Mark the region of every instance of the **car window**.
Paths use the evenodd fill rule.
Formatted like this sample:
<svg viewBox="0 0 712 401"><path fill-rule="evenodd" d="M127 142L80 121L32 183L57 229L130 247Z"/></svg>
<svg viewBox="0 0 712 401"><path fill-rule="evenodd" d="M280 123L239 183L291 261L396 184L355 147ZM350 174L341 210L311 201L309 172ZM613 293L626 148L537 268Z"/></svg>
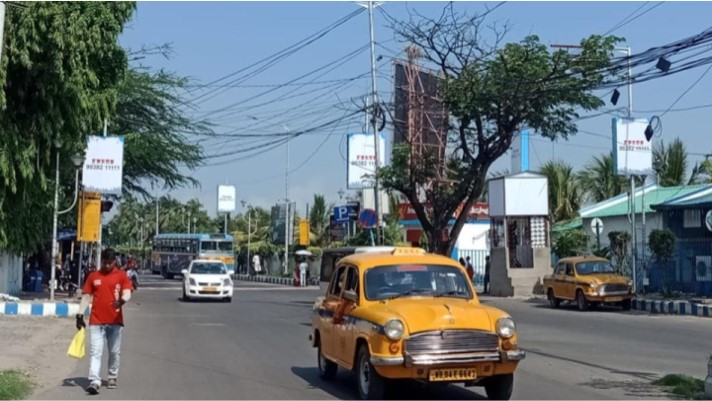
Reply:
<svg viewBox="0 0 712 401"><path fill-rule="evenodd" d="M566 266L566 270L565 274L569 276L573 276L573 267L571 263L567 263Z"/></svg>
<svg viewBox="0 0 712 401"><path fill-rule="evenodd" d="M348 268L346 281L346 285L345 289L348 291L352 291L359 295L359 283L358 270L352 266Z"/></svg>
<svg viewBox="0 0 712 401"><path fill-rule="evenodd" d="M193 274L227 274L225 266L221 263L194 263L191 268L190 273Z"/></svg>
<svg viewBox="0 0 712 401"><path fill-rule="evenodd" d="M560 275L565 274L565 263L560 263L556 266L555 273L555 274Z"/></svg>
<svg viewBox="0 0 712 401"><path fill-rule="evenodd" d="M332 282L330 286L329 294L337 296L340 296L342 290L343 276L345 270L345 266L338 266L337 269L336 274L333 275Z"/></svg>
<svg viewBox="0 0 712 401"><path fill-rule="evenodd" d="M461 268L447 265L391 265L372 268L365 272L363 288L367 299L375 300L408 296L438 296L471 299L473 295L468 284L468 279Z"/></svg>
<svg viewBox="0 0 712 401"><path fill-rule="evenodd" d="M576 271L578 275L601 274L610 274L615 273L615 270L611 264L607 261L592 261L590 262L584 262L576 264Z"/></svg>

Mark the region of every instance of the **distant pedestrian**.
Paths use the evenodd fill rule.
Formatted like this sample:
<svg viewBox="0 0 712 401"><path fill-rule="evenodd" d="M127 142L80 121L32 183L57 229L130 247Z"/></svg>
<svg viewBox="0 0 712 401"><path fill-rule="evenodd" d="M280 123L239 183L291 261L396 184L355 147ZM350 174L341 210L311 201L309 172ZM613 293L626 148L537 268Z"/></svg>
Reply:
<svg viewBox="0 0 712 401"><path fill-rule="evenodd" d="M108 346L108 389L115 389L117 385L117 379L119 371L121 340L124 327L122 307L131 298L132 284L126 273L118 268L114 250L107 249L102 252L102 266L100 270L93 272L88 276L83 289L83 294L79 309L80 313L76 315L76 326L78 330L86 326L83 313L91 303L91 312L88 329L90 344L90 356L89 379L90 383L86 390L89 394L97 395L101 385L100 373L102 357L105 341Z"/></svg>
<svg viewBox="0 0 712 401"><path fill-rule="evenodd" d="M465 258L460 257L459 259L459 263L465 268L466 268L466 263L464 259Z"/></svg>
<svg viewBox="0 0 712 401"><path fill-rule="evenodd" d="M307 285L307 278L308 264L306 260L307 259L302 257L301 262L299 265L300 277L300 285L303 287Z"/></svg>
<svg viewBox="0 0 712 401"><path fill-rule="evenodd" d="M474 276L474 270L473 265L472 265L470 256L467 256L466 259L466 267L467 273L471 282L473 282Z"/></svg>
<svg viewBox="0 0 712 401"><path fill-rule="evenodd" d="M255 273L256 274L260 274L261 270L262 270L260 262L260 258L258 254L255 254L253 257L253 266Z"/></svg>
<svg viewBox="0 0 712 401"><path fill-rule="evenodd" d="M485 260L485 265L484 286L484 291L485 293L489 293L490 273L491 265L490 260L490 256L488 255Z"/></svg>

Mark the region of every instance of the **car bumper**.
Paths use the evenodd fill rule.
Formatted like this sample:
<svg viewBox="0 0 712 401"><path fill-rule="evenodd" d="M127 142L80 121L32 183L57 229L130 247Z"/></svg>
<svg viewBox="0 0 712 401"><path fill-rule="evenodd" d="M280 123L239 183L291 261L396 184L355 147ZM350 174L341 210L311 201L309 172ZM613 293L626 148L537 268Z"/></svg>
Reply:
<svg viewBox="0 0 712 401"><path fill-rule="evenodd" d="M219 288L216 292L207 292L203 291L201 287L190 287L186 293L186 294L192 298L216 298L233 297L233 287L223 287Z"/></svg>
<svg viewBox="0 0 712 401"><path fill-rule="evenodd" d="M624 300L629 300L635 297L634 295L626 291L626 292L600 293L592 293L586 294L586 299L591 302L604 302L602 303L611 302L620 302Z"/></svg>
<svg viewBox="0 0 712 401"><path fill-rule="evenodd" d="M430 354L414 355L410 355L395 357L385 357L371 356L371 363L376 366L403 366L407 367L420 366L449 365L473 364L483 362L498 362L502 363L509 362L517 362L523 360L527 354L522 350L503 351L478 353L467 353L444 355Z"/></svg>

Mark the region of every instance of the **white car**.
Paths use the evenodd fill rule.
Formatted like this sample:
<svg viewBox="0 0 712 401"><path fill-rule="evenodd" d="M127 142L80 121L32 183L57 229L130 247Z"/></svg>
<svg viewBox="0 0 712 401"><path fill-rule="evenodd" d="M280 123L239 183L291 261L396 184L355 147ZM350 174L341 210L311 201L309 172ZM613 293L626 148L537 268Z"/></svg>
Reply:
<svg viewBox="0 0 712 401"><path fill-rule="evenodd" d="M233 284L232 277L234 273L228 270L225 264L219 261L209 260L193 260L187 270L182 270L183 280L183 300L188 301L192 299L221 299L227 302L231 302L233 294Z"/></svg>

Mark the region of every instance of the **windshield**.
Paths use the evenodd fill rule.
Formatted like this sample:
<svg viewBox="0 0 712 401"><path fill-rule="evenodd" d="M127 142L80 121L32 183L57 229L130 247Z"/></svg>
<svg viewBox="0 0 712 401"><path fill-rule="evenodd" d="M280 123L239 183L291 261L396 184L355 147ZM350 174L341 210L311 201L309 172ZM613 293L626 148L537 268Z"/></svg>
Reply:
<svg viewBox="0 0 712 401"><path fill-rule="evenodd" d="M399 297L424 295L429 296L441 296L471 299L472 295L470 288L467 284L467 279L461 270L457 267L438 265L393 265L373 268L368 270L365 274L365 294L367 299L372 300L390 299Z"/></svg>
<svg viewBox="0 0 712 401"><path fill-rule="evenodd" d="M609 262L605 261L594 261L590 262L581 262L576 265L576 271L578 275L585 275L607 273L615 273L615 269L613 267Z"/></svg>
<svg viewBox="0 0 712 401"><path fill-rule="evenodd" d="M218 275L223 274L227 274L226 267L221 263L195 263L192 267L190 273L193 274L213 274Z"/></svg>
<svg viewBox="0 0 712 401"><path fill-rule="evenodd" d="M214 251L229 252L233 250L233 243L230 241L201 241L201 251Z"/></svg>

